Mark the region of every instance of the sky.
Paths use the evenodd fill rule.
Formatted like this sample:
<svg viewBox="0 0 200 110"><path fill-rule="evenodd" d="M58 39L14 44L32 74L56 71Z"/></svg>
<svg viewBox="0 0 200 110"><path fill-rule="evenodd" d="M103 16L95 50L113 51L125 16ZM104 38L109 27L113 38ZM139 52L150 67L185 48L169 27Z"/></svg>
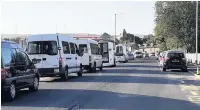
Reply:
<svg viewBox="0 0 200 110"><path fill-rule="evenodd" d="M116 15L116 32L118 36L125 28L128 33L145 35L148 34L153 34L154 27L155 25L154 21L155 17L155 13L154 6L155 2L151 1L141 2L137 1L121 2L109 1L111 2L103 1L99 2L95 1L91 2L83 2L85 1L80 2L60 1L61 2L55 1L47 1L17 2L3 2L1 12L2 33L7 34L24 34L59 33L83 33L98 34L102 34L106 32L114 36L115 30L115 13Z"/></svg>

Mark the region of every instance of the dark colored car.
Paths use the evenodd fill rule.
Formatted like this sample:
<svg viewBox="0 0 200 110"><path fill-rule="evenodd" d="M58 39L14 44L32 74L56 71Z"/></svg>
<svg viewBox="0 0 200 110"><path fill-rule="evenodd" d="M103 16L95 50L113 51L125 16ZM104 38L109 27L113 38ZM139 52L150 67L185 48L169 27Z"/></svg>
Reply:
<svg viewBox="0 0 200 110"><path fill-rule="evenodd" d="M163 61L161 67L162 65L162 71L166 71L166 69L180 69L185 72L189 71L187 69L186 59L184 53L180 51L167 51L163 57Z"/></svg>
<svg viewBox="0 0 200 110"><path fill-rule="evenodd" d="M136 52L135 52L134 56L136 57L134 58L143 58L143 56L142 52L138 52L140 51Z"/></svg>
<svg viewBox="0 0 200 110"><path fill-rule="evenodd" d="M128 59L130 60L134 60L134 55L131 53L128 54Z"/></svg>
<svg viewBox="0 0 200 110"><path fill-rule="evenodd" d="M14 100L16 96L17 91L24 88L29 88L30 91L37 91L39 86L39 74L36 69L33 62L29 59L28 55L24 52L20 45L13 42L7 41L2 40L1 43L1 83L1 87L2 97L3 95L6 100Z"/></svg>
<svg viewBox="0 0 200 110"><path fill-rule="evenodd" d="M149 57L149 54L148 53L144 53L143 56L144 58Z"/></svg>
<svg viewBox="0 0 200 110"><path fill-rule="evenodd" d="M150 56L155 56L155 53L150 53Z"/></svg>

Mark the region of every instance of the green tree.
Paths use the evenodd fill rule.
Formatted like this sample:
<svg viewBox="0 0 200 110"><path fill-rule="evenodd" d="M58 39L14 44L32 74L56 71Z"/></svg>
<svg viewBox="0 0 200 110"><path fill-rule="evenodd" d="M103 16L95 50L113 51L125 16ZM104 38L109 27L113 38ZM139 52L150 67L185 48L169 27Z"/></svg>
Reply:
<svg viewBox="0 0 200 110"><path fill-rule="evenodd" d="M155 23L156 21L155 31L155 35L154 40L158 43L160 44L160 48L162 46L166 47L162 49L165 49L181 48L183 47L187 49L188 51L193 52L195 51L195 15L195 8L196 2L190 1L178 1L180 2L174 1L157 1L155 5L156 12L156 16Z"/></svg>

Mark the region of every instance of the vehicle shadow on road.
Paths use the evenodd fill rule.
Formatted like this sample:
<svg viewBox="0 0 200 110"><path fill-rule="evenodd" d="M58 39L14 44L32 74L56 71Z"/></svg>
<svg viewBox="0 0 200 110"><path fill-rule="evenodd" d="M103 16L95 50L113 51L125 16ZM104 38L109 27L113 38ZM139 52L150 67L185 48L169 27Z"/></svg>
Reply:
<svg viewBox="0 0 200 110"><path fill-rule="evenodd" d="M83 76L82 78L78 79L69 79L68 82L96 82L117 83L131 83L148 84L166 84L179 85L180 83L180 81L178 79L161 77L153 77L137 76L119 76L108 75L104 76L100 76L96 77L92 76ZM200 81L198 80L188 80L186 79L183 81L188 82L184 84L188 85L192 84L194 85L198 85L198 86L200 85Z"/></svg>
<svg viewBox="0 0 200 110"><path fill-rule="evenodd" d="M126 93L121 93L113 92L108 90L104 91L100 90L88 90L66 89L40 89L38 92L32 93L27 92L27 90L22 91L18 94L19 96L15 101L11 102L2 103L2 104L1 108L4 109L4 107L8 107L14 110L20 109L20 107L34 107L34 109L53 109L50 107L54 107L57 109L61 109L71 107L74 103L78 102L80 108L78 109L107 109L128 110L126 109L135 110L187 110L199 110L200 106L196 104L192 103L188 101L162 97L152 96L134 94Z"/></svg>
<svg viewBox="0 0 200 110"><path fill-rule="evenodd" d="M124 64L122 65L117 65L117 67L134 67L132 68L136 67L137 69L137 67L146 68L159 68L159 66L157 65L144 65L146 64L142 65L136 64L138 65L134 64L135 65L128 64Z"/></svg>
<svg viewBox="0 0 200 110"><path fill-rule="evenodd" d="M104 70L104 73L114 73L129 74L142 74L140 75L144 74L145 76L145 74L160 75L165 75L169 74L178 75L189 75L189 73L187 72L183 72L179 70L167 70L166 72L162 72L159 67L155 67L154 69L154 67L142 69L140 69L137 67L135 68L126 68L122 69L120 68L108 69Z"/></svg>

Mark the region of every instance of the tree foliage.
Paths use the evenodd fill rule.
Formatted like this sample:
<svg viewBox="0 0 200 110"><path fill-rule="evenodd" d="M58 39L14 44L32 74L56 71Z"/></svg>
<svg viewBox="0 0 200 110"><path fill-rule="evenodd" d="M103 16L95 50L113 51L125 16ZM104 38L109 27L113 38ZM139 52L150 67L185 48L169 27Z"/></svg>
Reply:
<svg viewBox="0 0 200 110"><path fill-rule="evenodd" d="M196 16L196 2L192 1L157 1L155 5L156 13L156 17L155 21L156 23L155 30L155 34L154 41L155 39L157 43L159 43L163 50L169 49L180 48L184 48L188 51L190 52L194 52L195 50L195 38L196 38L195 34L196 24L195 26ZM200 37L199 40L200 42Z"/></svg>
<svg viewBox="0 0 200 110"><path fill-rule="evenodd" d="M146 34L142 40L143 43L146 44L148 45L146 46L151 46L151 44L155 44L154 41L154 36L151 34L147 35Z"/></svg>
<svg viewBox="0 0 200 110"><path fill-rule="evenodd" d="M127 43L134 42L135 40L136 44L143 44L143 43L142 39L137 36L134 35L126 32L125 28L123 31L123 35L120 39L121 43Z"/></svg>

